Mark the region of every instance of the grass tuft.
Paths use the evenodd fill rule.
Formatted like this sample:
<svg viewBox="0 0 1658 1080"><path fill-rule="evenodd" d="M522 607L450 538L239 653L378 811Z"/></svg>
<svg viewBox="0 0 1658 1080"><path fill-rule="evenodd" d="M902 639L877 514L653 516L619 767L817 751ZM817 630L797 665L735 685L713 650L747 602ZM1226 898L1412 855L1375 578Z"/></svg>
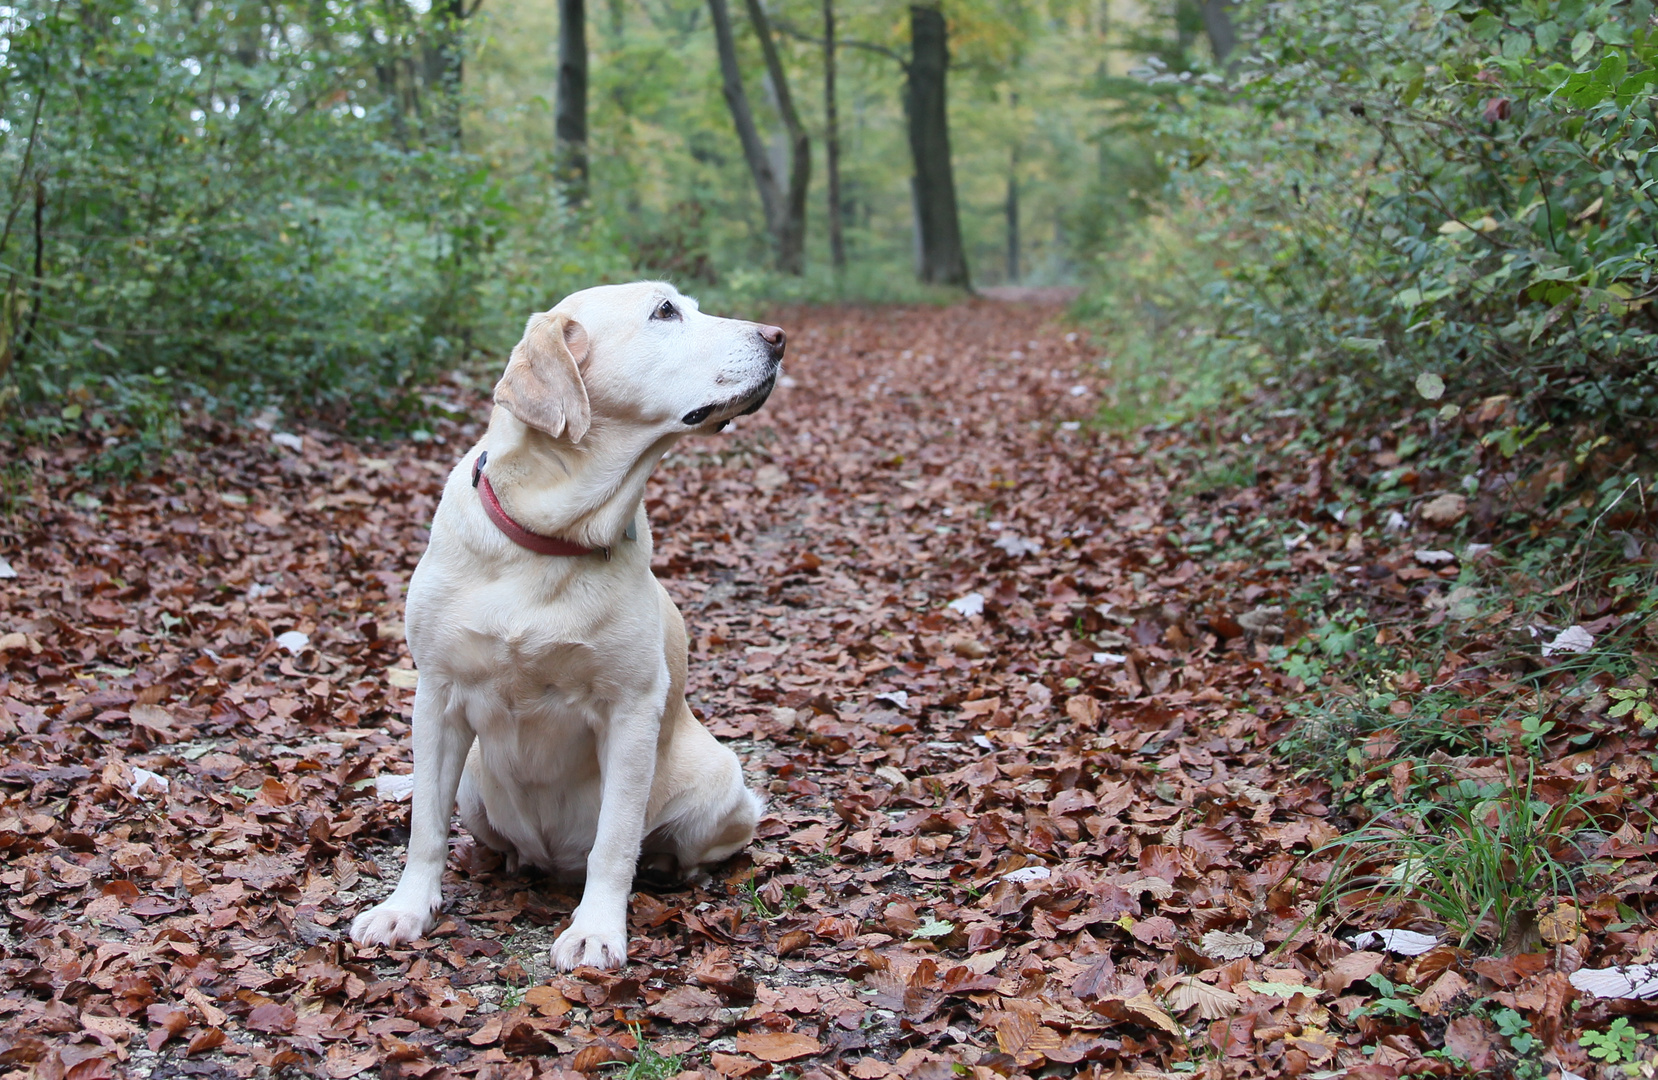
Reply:
<svg viewBox="0 0 1658 1080"><path fill-rule="evenodd" d="M1418 803L1412 810L1390 813L1377 823L1335 840L1313 854L1337 854L1336 862L1320 898L1321 909L1337 908L1344 921L1358 915L1419 916L1446 927L1464 948L1475 942L1507 951L1536 945L1538 903L1552 896L1576 896L1576 884L1588 871L1589 839L1603 836L1587 811L1592 796L1575 790L1551 804L1536 787L1530 761L1520 765L1510 758L1508 784L1459 785L1441 793L1455 801Z"/></svg>

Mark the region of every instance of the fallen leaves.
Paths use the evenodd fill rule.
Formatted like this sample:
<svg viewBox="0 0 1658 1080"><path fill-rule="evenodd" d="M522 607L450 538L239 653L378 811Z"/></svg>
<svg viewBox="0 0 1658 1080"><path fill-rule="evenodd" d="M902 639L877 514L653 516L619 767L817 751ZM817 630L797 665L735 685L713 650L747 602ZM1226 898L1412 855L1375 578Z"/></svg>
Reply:
<svg viewBox="0 0 1658 1080"><path fill-rule="evenodd" d="M403 853L409 798L408 716L418 678L403 642L401 594L452 460L481 429L487 398L454 390L456 418L433 421L434 442L357 445L322 431L284 440L214 427L186 468L99 493L99 506L53 496L0 537L18 577L5 579L0 623L0 889L13 924L0 956L3 1063L42 1073L138 1047L191 1067L248 1075L572 1078L571 1069L607 1073L650 1053L683 1054L682 1066L729 1077L1029 1075L1037 1070L1183 1072L1202 1053L1224 1076L1299 1075L1318 1070L1444 1071L1427 1050L1450 1048L1453 1027L1480 997L1559 1035L1574 991L1587 1010L1658 995L1658 975L1631 959L1645 929L1609 930L1627 915L1617 905L1582 896L1534 912L1550 951L1473 959L1409 914L1396 927L1337 941L1335 925L1306 921L1336 836L1332 784L1319 775L1292 774L1271 753L1298 688L1270 652L1307 630L1293 597L1350 565L1363 580L1406 596L1424 614L1479 620L1489 596L1452 591L1474 548L1458 555L1399 536L1399 551L1358 554L1309 510L1279 544L1280 565L1212 559L1194 547L1237 520L1295 516L1285 507L1324 481L1263 475L1211 502L1177 491L1166 457L1177 433L1122 439L1076 426L1092 407L1069 392L1094 370L1086 342L1065 339L1044 313L979 303L950 309L797 311L779 317L791 331L790 382L725 438L681 444L648 488L657 570L691 633L690 703L769 799L752 849L716 870L712 880L633 898L630 929L634 962L622 973L550 970L546 949L578 899L570 890L463 838L454 846L442 922L415 949L357 950L343 940L351 916L386 895ZM1375 1001L1373 975L1408 992L1431 1025L1385 1025L1355 1012ZM1597 857L1620 860L1631 898L1650 890L1649 836L1618 834ZM1454 1027L1456 1046L1502 1063L1508 1049L1486 1026ZM1644 784L1634 753L1604 784ZM1382 771L1364 781L1388 789L1410 779ZM1616 934L1621 954L1580 953ZM1427 692L1403 673L1397 697Z"/></svg>

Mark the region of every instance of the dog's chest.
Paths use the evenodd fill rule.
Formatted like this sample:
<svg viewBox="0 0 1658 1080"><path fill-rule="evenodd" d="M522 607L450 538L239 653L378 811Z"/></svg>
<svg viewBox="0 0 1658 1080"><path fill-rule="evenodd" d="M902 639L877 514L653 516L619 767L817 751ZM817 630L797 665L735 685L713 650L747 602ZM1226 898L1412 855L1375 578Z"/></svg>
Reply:
<svg viewBox="0 0 1658 1080"><path fill-rule="evenodd" d="M599 712L610 693L610 682L594 649L584 643L547 640L531 635L509 638L474 630L460 630L449 641L440 667L454 690L469 699L467 713L485 713L474 718L474 726L530 714L556 714L578 716Z"/></svg>

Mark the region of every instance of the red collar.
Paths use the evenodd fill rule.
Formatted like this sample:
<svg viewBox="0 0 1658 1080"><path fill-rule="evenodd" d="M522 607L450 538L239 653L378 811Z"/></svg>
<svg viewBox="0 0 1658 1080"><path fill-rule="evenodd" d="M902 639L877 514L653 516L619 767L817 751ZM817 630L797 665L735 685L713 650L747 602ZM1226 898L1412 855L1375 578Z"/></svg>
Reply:
<svg viewBox="0 0 1658 1080"><path fill-rule="evenodd" d="M542 555L572 557L583 556L602 551L608 556L608 550L584 547L562 539L532 532L512 519L501 505L487 477L483 476L483 468L487 460L487 451L481 451L475 462L472 476L473 486L479 490L482 506L491 520L508 539L522 547Z"/></svg>

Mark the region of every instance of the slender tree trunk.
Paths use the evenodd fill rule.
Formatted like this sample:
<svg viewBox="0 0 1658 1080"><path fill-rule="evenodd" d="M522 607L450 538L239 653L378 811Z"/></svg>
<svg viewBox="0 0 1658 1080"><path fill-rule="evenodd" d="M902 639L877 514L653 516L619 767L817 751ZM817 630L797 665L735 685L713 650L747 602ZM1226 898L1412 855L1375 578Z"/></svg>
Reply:
<svg viewBox="0 0 1658 1080"><path fill-rule="evenodd" d="M25 350L33 344L40 312L43 302L44 272L44 223L47 200L43 173L36 181L34 196L33 235L34 244L33 255L33 281L31 287L30 312L22 338L22 346Z"/></svg>
<svg viewBox="0 0 1658 1080"><path fill-rule="evenodd" d="M722 76L722 90L759 195L776 256L778 268L790 273L802 273L804 257L804 223L809 174L809 144L789 95L770 27L756 0L750 0L749 11L754 19L783 120L790 137L790 176L787 194L779 183L756 126L739 65L727 0L709 0Z"/></svg>
<svg viewBox="0 0 1658 1080"><path fill-rule="evenodd" d="M585 28L585 0L559 0L560 20L560 55L556 94L555 127L558 179L570 204L579 204L586 200L589 177L587 134L588 55Z"/></svg>
<svg viewBox="0 0 1658 1080"><path fill-rule="evenodd" d="M437 44L430 54L432 58L430 77L434 84L437 116L440 127L439 136L447 141L452 149L459 150L462 145L462 105L461 98L464 76L464 22L466 15L463 0L445 0L433 8Z"/></svg>
<svg viewBox="0 0 1658 1080"><path fill-rule="evenodd" d="M947 123L946 73L948 62L947 26L942 11L937 6L911 5L912 57L908 69L907 105L910 144L914 168L914 196L920 245L919 276L922 282L970 287L956 199Z"/></svg>
<svg viewBox="0 0 1658 1080"><path fill-rule="evenodd" d="M1008 176L1005 206L1006 234L1007 280L1016 285L1021 279L1021 252L1019 190L1018 168L1019 164L1019 151L1016 145L1012 150Z"/></svg>
<svg viewBox="0 0 1658 1080"><path fill-rule="evenodd" d="M773 32L760 0L747 0L747 9L760 43L769 78L776 96L777 107L786 131L789 145L789 177L782 218L773 230L777 244L777 267L786 273L798 275L804 272L806 218L810 171L810 141L793 102Z"/></svg>
<svg viewBox="0 0 1658 1080"><path fill-rule="evenodd" d="M1232 0L1198 0L1205 31L1210 41L1212 50L1217 63L1224 63L1236 47L1236 33L1231 16Z"/></svg>
<svg viewBox="0 0 1658 1080"><path fill-rule="evenodd" d="M840 179L840 154L836 84L836 57L834 0L823 0L825 33L824 40L825 151L827 176L828 228L832 265L836 271L844 270L846 264Z"/></svg>
<svg viewBox="0 0 1658 1080"><path fill-rule="evenodd" d="M748 165L755 182L769 230L781 213L782 195L753 118L738 62L727 0L708 0L722 76L722 89Z"/></svg>

